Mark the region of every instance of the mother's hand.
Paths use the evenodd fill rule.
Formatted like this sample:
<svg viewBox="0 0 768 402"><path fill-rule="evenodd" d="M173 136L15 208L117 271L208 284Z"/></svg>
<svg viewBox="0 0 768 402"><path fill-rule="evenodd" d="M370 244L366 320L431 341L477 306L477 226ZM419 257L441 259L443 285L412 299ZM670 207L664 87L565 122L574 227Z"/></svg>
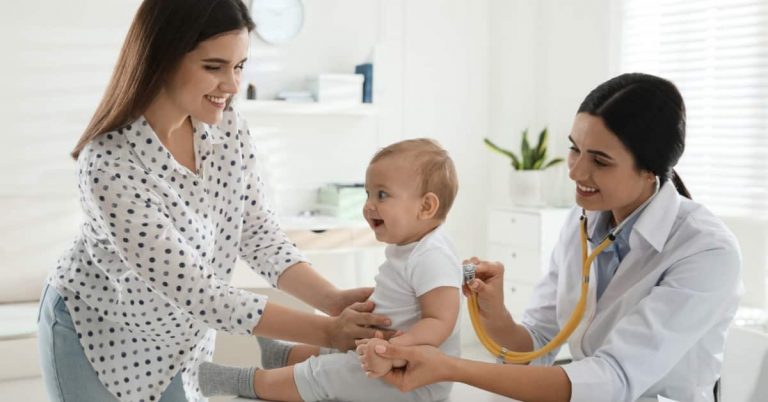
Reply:
<svg viewBox="0 0 768 402"><path fill-rule="evenodd" d="M393 369L381 378L388 383L405 392L427 385L439 382L451 380L451 364L456 360L444 354L438 349L430 345L408 346L390 345L376 345L374 351L380 356L388 359L403 360L407 362L405 367Z"/></svg>
<svg viewBox="0 0 768 402"><path fill-rule="evenodd" d="M334 292L327 305L327 309L326 313L331 316L336 316L342 313L343 310L355 303L364 302L370 297L374 289L371 287L360 287L362 288L357 288L341 290Z"/></svg>
<svg viewBox="0 0 768 402"><path fill-rule="evenodd" d="M332 347L340 350L345 351L355 348L355 340L375 337L376 332L388 327L392 324L388 317L371 313L376 305L371 301L357 302L346 308L337 316L333 318L333 322L329 335ZM391 331L386 331L385 337L391 336Z"/></svg>

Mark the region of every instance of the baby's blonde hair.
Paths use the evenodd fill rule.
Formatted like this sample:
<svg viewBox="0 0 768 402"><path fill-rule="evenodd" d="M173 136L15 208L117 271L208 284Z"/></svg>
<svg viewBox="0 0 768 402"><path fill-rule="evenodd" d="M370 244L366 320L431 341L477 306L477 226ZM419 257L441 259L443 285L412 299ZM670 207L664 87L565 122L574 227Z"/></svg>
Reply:
<svg viewBox="0 0 768 402"><path fill-rule="evenodd" d="M419 138L401 141L390 145L378 151L371 160L370 164L391 156L411 156L421 182L421 188L422 195L431 192L435 194L439 201L439 206L434 218L441 220L445 219L455 199L458 189L458 181L454 163L446 151L434 140L426 138Z"/></svg>

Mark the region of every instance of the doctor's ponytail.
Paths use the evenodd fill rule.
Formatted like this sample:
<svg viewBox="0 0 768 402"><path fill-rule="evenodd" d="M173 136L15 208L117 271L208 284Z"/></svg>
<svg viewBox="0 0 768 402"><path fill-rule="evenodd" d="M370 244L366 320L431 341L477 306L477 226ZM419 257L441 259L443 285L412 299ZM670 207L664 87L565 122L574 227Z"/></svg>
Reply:
<svg viewBox="0 0 768 402"><path fill-rule="evenodd" d="M678 193L689 199L692 198L687 188L680 177L678 173L672 168L670 180L675 187Z"/></svg>
<svg viewBox="0 0 768 402"><path fill-rule="evenodd" d="M685 107L682 96L674 84L667 80L651 75L639 73L630 73L617 76L603 83L590 92L579 107L578 113L585 113L602 118L606 126L612 131L634 156L638 169L649 171L658 177L662 186L670 180L679 193L687 198L691 197L681 178L674 169L685 148L686 116Z"/></svg>

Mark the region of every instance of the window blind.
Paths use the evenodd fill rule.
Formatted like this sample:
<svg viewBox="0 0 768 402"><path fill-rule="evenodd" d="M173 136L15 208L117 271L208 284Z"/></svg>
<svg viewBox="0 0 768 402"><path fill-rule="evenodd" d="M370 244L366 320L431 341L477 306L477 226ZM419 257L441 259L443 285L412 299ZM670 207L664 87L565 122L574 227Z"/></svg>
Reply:
<svg viewBox="0 0 768 402"><path fill-rule="evenodd" d="M686 151L676 169L690 190L693 197L720 215L745 216L757 214L768 216L768 0L621 0L619 67L622 72L639 71L658 75L673 81L683 94L687 109Z"/></svg>

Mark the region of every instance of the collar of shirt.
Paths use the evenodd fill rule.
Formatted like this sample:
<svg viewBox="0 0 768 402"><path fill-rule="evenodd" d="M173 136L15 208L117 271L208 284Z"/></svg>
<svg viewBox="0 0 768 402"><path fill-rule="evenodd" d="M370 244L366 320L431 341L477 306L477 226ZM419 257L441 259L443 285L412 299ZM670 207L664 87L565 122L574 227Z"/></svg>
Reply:
<svg viewBox="0 0 768 402"><path fill-rule="evenodd" d="M668 238L678 212L680 201L676 188L670 181L661 186L659 192L646 208L636 217L632 227L622 230L623 234L627 235L634 230L658 252L662 250ZM605 224L600 225L602 211L587 211L588 223L588 233L590 233L590 239L594 239L599 242L607 232L599 233L603 230L607 230Z"/></svg>
<svg viewBox="0 0 768 402"><path fill-rule="evenodd" d="M630 217L617 236L612 246L607 248L604 252L616 252L619 262L630 251L629 238L635 223L643 213ZM608 234L614 227L612 224L612 213L609 211L602 211L598 216L594 230L589 240L594 249L605 239Z"/></svg>
<svg viewBox="0 0 768 402"><path fill-rule="evenodd" d="M124 133L130 146L135 152L137 157L151 174L156 174L162 177L173 171L186 175L190 172L173 157L171 153L162 143L154 131L143 116L133 123L119 130ZM232 133L225 133L217 126L210 126L196 119L192 119L197 165L200 167L200 158L204 151L200 145L208 146L225 142Z"/></svg>
<svg viewBox="0 0 768 402"><path fill-rule="evenodd" d="M404 245L392 244L388 244L385 248L385 255L387 259L400 261L404 265L410 255L415 249L420 244L426 239L442 231L442 224L441 224L418 240Z"/></svg>

